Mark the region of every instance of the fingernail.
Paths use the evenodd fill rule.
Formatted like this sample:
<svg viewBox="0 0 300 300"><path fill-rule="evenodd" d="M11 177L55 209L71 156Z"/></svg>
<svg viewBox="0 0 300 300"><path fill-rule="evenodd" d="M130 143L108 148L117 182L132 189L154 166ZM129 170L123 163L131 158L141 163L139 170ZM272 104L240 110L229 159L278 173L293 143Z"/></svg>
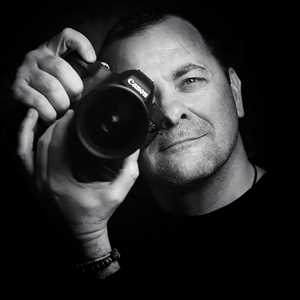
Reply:
<svg viewBox="0 0 300 300"><path fill-rule="evenodd" d="M96 56L95 52L93 48L90 48L86 54L86 58L87 58L89 62L94 62L96 60Z"/></svg>
<svg viewBox="0 0 300 300"><path fill-rule="evenodd" d="M74 112L74 110L73 109L69 109L67 112L68 115L72 115Z"/></svg>
<svg viewBox="0 0 300 300"><path fill-rule="evenodd" d="M31 116L32 118L34 113L33 109L30 108L28 111L27 116L31 118Z"/></svg>
<svg viewBox="0 0 300 300"><path fill-rule="evenodd" d="M28 117L32 118L33 117L35 116L35 110L32 108L30 108L28 112Z"/></svg>

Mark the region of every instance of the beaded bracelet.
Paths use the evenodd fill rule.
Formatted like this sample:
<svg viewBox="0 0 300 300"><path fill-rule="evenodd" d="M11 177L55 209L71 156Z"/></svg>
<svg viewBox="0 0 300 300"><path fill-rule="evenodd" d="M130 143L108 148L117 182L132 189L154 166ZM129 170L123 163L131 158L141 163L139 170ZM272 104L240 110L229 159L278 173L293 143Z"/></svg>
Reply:
<svg viewBox="0 0 300 300"><path fill-rule="evenodd" d="M120 254L117 249L114 248L113 250L106 255L86 262L81 263L76 265L76 267L80 272L85 273L99 273L97 272L102 271L105 269L113 262L119 260L120 256Z"/></svg>

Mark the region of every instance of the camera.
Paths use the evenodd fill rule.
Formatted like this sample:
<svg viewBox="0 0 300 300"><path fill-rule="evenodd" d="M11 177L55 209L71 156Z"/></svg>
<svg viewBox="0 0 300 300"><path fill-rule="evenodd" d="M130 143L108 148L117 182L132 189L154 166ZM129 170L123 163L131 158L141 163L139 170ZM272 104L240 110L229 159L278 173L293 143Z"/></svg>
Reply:
<svg viewBox="0 0 300 300"><path fill-rule="evenodd" d="M121 168L123 159L149 142L157 130L157 124L149 117L152 115L154 94L154 83L144 73L139 70L130 70L120 73L113 73L105 63L98 62L94 63L86 63L74 52L68 54L64 57L72 66L76 70L83 80L85 85L83 95L74 108L75 113L72 125L69 144L74 176L83 181L90 181L92 178L84 178L88 173L97 180L110 179L116 175L118 169Z"/></svg>

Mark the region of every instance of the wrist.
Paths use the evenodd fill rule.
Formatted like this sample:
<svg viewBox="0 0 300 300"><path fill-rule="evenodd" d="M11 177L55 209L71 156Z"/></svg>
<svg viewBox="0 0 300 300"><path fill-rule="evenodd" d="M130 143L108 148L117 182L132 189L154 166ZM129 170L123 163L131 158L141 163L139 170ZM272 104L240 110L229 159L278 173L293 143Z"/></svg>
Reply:
<svg viewBox="0 0 300 300"><path fill-rule="evenodd" d="M112 250L108 236L107 228L106 228L100 232L96 232L92 234L86 235L80 239L80 243L83 251L81 259L77 264L77 269L82 273L97 279L105 279L119 270L120 266L118 261L120 256L117 250L115 249Z"/></svg>
<svg viewBox="0 0 300 300"><path fill-rule="evenodd" d="M109 253L112 249L109 241L107 228L106 228L102 230L101 231L89 234L79 238L83 253L83 259L85 260L89 260L96 259L100 257L104 256Z"/></svg>

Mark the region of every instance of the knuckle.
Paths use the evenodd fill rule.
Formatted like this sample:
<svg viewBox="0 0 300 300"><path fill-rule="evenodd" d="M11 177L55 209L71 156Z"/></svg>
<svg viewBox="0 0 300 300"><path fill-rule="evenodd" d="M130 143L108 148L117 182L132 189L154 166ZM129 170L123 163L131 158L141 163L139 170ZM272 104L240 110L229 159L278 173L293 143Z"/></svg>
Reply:
<svg viewBox="0 0 300 300"><path fill-rule="evenodd" d="M15 98L19 99L23 97L24 97L24 89L26 89L26 84L28 87L28 84L26 80L28 73L23 66L17 70L15 78L10 88L11 88L12 96Z"/></svg>
<svg viewBox="0 0 300 300"><path fill-rule="evenodd" d="M64 65L62 61L55 56L51 55L47 55L40 63L41 66L47 69L51 69L54 73L56 73L60 74L64 72Z"/></svg>
<svg viewBox="0 0 300 300"><path fill-rule="evenodd" d="M123 199L121 198L120 193L118 190L115 189L111 191L109 198L110 203L111 203L115 205L117 205L122 202Z"/></svg>
<svg viewBox="0 0 300 300"><path fill-rule="evenodd" d="M25 56L24 61L27 62L31 62L37 59L37 51L39 50L32 50L28 52Z"/></svg>
<svg viewBox="0 0 300 300"><path fill-rule="evenodd" d="M20 99L22 96L22 94L20 86L20 80L16 79L12 85L11 87L12 95L15 99Z"/></svg>
<svg viewBox="0 0 300 300"><path fill-rule="evenodd" d="M66 183L65 177L60 174L54 172L50 170L49 170L48 174L47 183L49 189L59 198L55 199L57 200L61 197L58 196L69 194L72 192L68 189L70 188Z"/></svg>
<svg viewBox="0 0 300 300"><path fill-rule="evenodd" d="M53 73L51 74L56 74L55 78L59 78L59 81L68 92L71 96L80 94L84 88L83 83L81 79L78 75L75 70L69 68L67 64L64 60L60 60L53 58L49 58L49 65Z"/></svg>
<svg viewBox="0 0 300 300"><path fill-rule="evenodd" d="M54 93L58 88L58 84L55 79L51 79L49 78L46 80L44 80L43 76L40 76L39 74L38 79L41 82L43 82L43 85L46 92L51 92L49 93L53 92Z"/></svg>
<svg viewBox="0 0 300 300"><path fill-rule="evenodd" d="M16 100L20 101L25 104L31 106L33 102L32 97L29 96L31 95L27 93L29 92L25 92L24 89L23 84L22 84L19 82L15 82L12 87L11 89L12 91L12 97Z"/></svg>
<svg viewBox="0 0 300 300"><path fill-rule="evenodd" d="M48 60L49 65L55 74L56 74L63 77L63 76L67 76L67 71L65 66L65 62L61 60L56 58L57 57L49 57Z"/></svg>
<svg viewBox="0 0 300 300"><path fill-rule="evenodd" d="M139 174L139 169L137 164L135 163L133 164L131 164L128 169L128 177L129 175L131 179L136 180L138 178Z"/></svg>
<svg viewBox="0 0 300 300"><path fill-rule="evenodd" d="M65 37L69 37L73 35L74 31L75 30L69 27L67 27L63 29L61 33L62 36Z"/></svg>
<svg viewBox="0 0 300 300"><path fill-rule="evenodd" d="M52 100L56 101L60 100L62 93L61 89L62 89L56 79L51 79L49 78L45 79L42 75L38 74L34 80L35 82L39 87L38 87L41 93L43 94L48 98ZM42 101L41 97L36 96L35 99L35 103L40 102Z"/></svg>
<svg viewBox="0 0 300 300"><path fill-rule="evenodd" d="M112 187L114 188L109 189L107 196L108 201L113 205L111 206L116 206L120 204L124 199L125 198L124 195L123 191L124 187L119 185L117 186Z"/></svg>
<svg viewBox="0 0 300 300"><path fill-rule="evenodd" d="M33 51L29 51L28 54L27 52L24 59L25 61L32 60L34 56L34 50L31 50Z"/></svg>

